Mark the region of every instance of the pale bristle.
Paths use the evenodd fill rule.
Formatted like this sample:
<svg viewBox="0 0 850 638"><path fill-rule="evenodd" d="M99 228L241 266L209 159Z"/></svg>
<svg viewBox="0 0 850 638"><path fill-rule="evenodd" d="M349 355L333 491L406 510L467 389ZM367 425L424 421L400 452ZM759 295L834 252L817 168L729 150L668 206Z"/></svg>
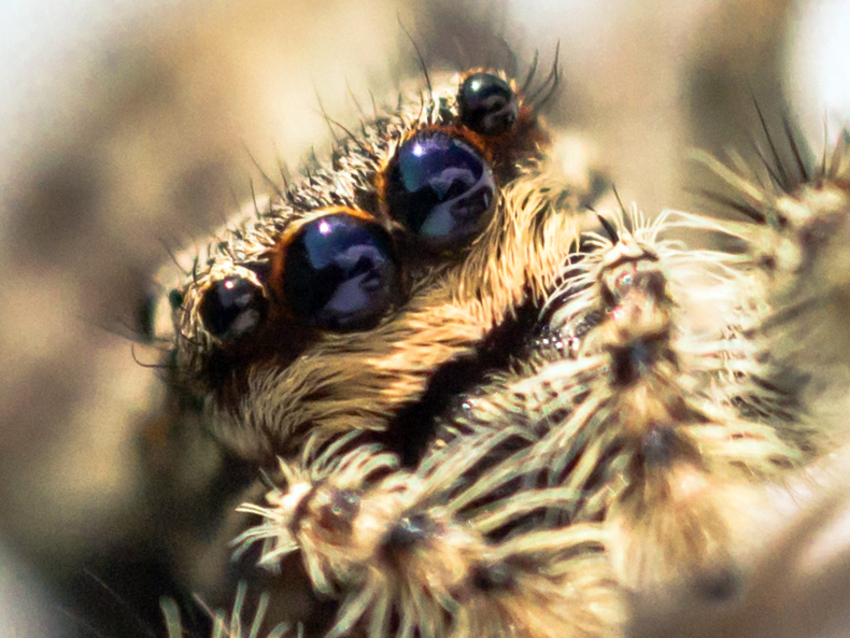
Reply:
<svg viewBox="0 0 850 638"><path fill-rule="evenodd" d="M243 618L243 611L247 590L246 583L239 583L232 609L228 614L223 611L210 612L213 622L211 638L303 638L303 627L293 628L287 624L280 623L271 628L265 627L264 623L268 609L269 599L267 594L260 595L256 610L251 618ZM166 625L167 638L184 638L184 633L182 627L179 608L173 599L165 598L160 601Z"/></svg>

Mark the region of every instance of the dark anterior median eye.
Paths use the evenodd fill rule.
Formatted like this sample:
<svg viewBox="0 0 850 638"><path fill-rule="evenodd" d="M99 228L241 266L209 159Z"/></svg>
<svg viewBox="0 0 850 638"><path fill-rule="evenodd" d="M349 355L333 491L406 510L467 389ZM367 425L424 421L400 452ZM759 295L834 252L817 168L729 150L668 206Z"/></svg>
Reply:
<svg viewBox="0 0 850 638"><path fill-rule="evenodd" d="M519 115L519 105L516 93L504 79L489 73L479 72L468 76L462 84L458 96L458 105L462 124L471 130L483 135L501 135L512 128Z"/></svg>
<svg viewBox="0 0 850 638"><path fill-rule="evenodd" d="M491 168L481 155L462 139L440 130L424 130L414 135L400 146L388 169L385 199L391 216L402 223L425 244L433 248L441 249L461 244L481 231L487 222L496 200L496 184Z"/></svg>
<svg viewBox="0 0 850 638"><path fill-rule="evenodd" d="M283 290L288 306L295 315L318 327L333 330L365 329L376 324L389 306L399 289L400 274L390 234L375 221L344 212L325 215L303 225L287 245L283 269Z"/></svg>
<svg viewBox="0 0 850 638"><path fill-rule="evenodd" d="M238 276L229 276L211 285L205 292L200 308L200 314L205 327L213 336L225 342L232 343L239 340L253 332L264 321L268 308L268 302L261 287L248 279Z"/></svg>

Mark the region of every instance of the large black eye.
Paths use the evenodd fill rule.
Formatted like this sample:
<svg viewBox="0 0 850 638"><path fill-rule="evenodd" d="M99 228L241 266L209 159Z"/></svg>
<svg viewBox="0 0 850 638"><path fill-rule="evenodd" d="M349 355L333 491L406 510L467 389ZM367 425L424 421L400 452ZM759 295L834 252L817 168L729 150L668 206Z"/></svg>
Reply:
<svg viewBox="0 0 850 638"><path fill-rule="evenodd" d="M461 85L458 96L458 105L461 123L471 130L480 134L494 136L503 134L512 128L519 115L519 105L516 93L504 79L489 73L479 72L468 76Z"/></svg>
<svg viewBox="0 0 850 638"><path fill-rule="evenodd" d="M432 129L419 132L404 142L398 149L388 168L385 198L390 214L430 247L440 249L463 243L482 230L488 220L496 199L496 185L491 168L481 155L463 140L444 131Z"/></svg>
<svg viewBox="0 0 850 638"><path fill-rule="evenodd" d="M329 330L363 329L375 325L387 309L398 291L400 276L390 234L375 221L340 211L321 217L303 225L287 245L283 268L283 291L288 305L292 312L312 325Z"/></svg>
<svg viewBox="0 0 850 638"><path fill-rule="evenodd" d="M248 279L238 276L230 276L212 284L206 291L200 305L200 315L206 329L215 337L225 342L233 343L252 333L264 320L268 309L268 302L261 287Z"/></svg>

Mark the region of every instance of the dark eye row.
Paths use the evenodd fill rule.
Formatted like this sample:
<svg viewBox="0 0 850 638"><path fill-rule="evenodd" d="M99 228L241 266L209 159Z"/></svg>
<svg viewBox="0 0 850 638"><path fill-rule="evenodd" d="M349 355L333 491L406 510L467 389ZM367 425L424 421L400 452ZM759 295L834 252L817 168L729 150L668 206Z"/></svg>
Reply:
<svg viewBox="0 0 850 638"><path fill-rule="evenodd" d="M412 244L427 252L440 253L461 248L482 231L492 216L498 197L497 182L487 150L492 141L510 134L520 115L520 99L507 81L492 73L478 72L467 75L457 94L457 123L417 129L401 140L378 178L378 199L391 222L383 224L368 213L345 207L323 209L282 238L274 250L272 272L265 282L234 275L209 284L203 294L199 313L205 329L225 345L240 342L255 332L265 322L274 302L281 301L288 315L308 326L331 331L365 330L376 325L402 293L402 271L398 250L389 227L395 222L412 238Z"/></svg>

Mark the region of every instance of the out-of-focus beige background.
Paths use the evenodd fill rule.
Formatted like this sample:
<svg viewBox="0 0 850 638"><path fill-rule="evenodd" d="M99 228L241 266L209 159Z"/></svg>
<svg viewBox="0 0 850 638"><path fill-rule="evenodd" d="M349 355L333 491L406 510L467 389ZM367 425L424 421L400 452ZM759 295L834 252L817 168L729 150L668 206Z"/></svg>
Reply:
<svg viewBox="0 0 850 638"><path fill-rule="evenodd" d="M702 185L700 169L686 159L692 146L719 152L730 145L751 156L751 139L761 137L752 101L755 96L772 123L793 110L820 152L824 116L833 123L849 113L848 82L823 61L850 59L828 36L831 28L847 19L847 2L774 0L592 0L464 2L398 0L261 0L194 2L105 3L93 1L29 9L12 2L0 9L3 69L0 77L0 265L0 535L7 547L0 562L0 633L19 635L99 635L74 608L29 598L29 594L89 579L104 591L116 580L114 555L127 554L125 573L141 568L132 558L164 521L152 519L144 461L139 459L138 432L155 412L161 389L155 371L136 364L128 337L138 304L169 251L203 240L205 230L218 225L256 190L267 188L253 162L275 174L279 159L294 168L314 147L319 157L328 149L329 133L318 102L333 118L351 124L359 117L351 93L369 110L371 91L380 103L402 79L418 74L416 57L401 20L433 69L505 63L509 43L524 70L537 48L545 67L559 45L563 91L547 115L555 128L580 134L583 154L610 174L623 198L652 213L664 208L706 205L684 190ZM137 346L134 357L152 363L156 353Z"/></svg>

